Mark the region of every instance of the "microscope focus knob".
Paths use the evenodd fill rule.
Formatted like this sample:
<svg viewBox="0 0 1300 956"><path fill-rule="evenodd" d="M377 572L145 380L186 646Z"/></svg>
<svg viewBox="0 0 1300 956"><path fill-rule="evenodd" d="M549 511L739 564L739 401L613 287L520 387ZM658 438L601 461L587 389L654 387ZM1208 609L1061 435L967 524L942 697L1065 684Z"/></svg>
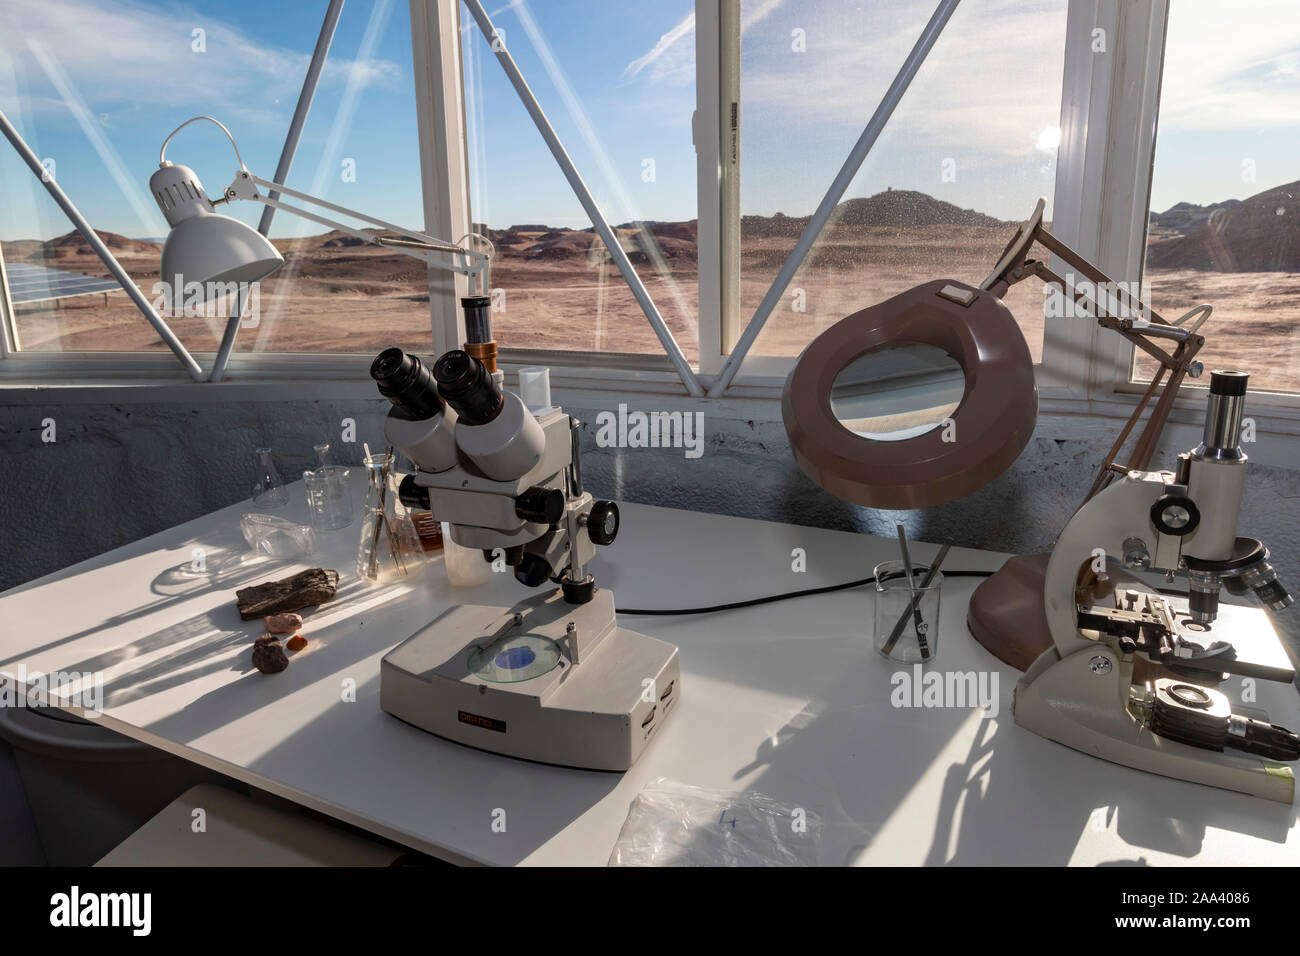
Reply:
<svg viewBox="0 0 1300 956"><path fill-rule="evenodd" d="M560 489L537 486L525 490L515 500L515 512L518 517L526 521L542 523L552 527L556 526L564 516L565 506L564 492Z"/></svg>
<svg viewBox="0 0 1300 956"><path fill-rule="evenodd" d="M514 575L519 582L528 587L538 587L552 576L552 569L549 563L542 557L532 552L524 552L514 569Z"/></svg>
<svg viewBox="0 0 1300 956"><path fill-rule="evenodd" d="M613 501L595 501L586 519L586 527L589 538L595 545L606 546L614 541L618 533L620 525L620 519L618 507Z"/></svg>
<svg viewBox="0 0 1300 956"><path fill-rule="evenodd" d="M415 475L405 475L399 483L398 492L400 502L407 507L428 511L430 507L430 498L428 488L420 485L416 482Z"/></svg>
<svg viewBox="0 0 1300 956"><path fill-rule="evenodd" d="M1173 536L1185 536L1196 530L1201 517L1199 510L1191 498L1180 494L1166 494L1158 498L1153 504L1150 511L1151 521L1160 533Z"/></svg>

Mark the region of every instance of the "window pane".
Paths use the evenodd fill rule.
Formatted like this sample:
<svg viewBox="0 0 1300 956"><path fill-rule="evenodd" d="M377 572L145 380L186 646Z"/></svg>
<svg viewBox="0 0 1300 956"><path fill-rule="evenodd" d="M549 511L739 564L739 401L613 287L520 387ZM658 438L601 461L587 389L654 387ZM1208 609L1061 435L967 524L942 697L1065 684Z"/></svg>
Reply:
<svg viewBox="0 0 1300 956"><path fill-rule="evenodd" d="M1151 304L1171 322L1199 303L1210 303L1215 311L1202 329L1207 343L1198 356L1208 368L1229 367L1251 372L1251 388L1300 392L1300 153L1300 7L1291 2L1244 2L1233 5L1230 17L1221 5L1203 0L1180 0L1170 6L1151 197L1145 279L1150 285ZM1155 365L1139 351L1134 370L1135 379L1149 380Z"/></svg>
<svg viewBox="0 0 1300 956"><path fill-rule="evenodd" d="M212 115L229 127L251 172L272 180L326 7L274 0L255 5L204 4L197 10L181 10L170 3L87 0L59 5L23 0L0 8L0 103L38 155L49 160L55 177L149 299L166 308L159 281L159 255L168 227L148 188L163 138L177 125L198 113ZM362 0L345 5L287 185L415 230L423 229L409 16L401 0ZM368 352L389 344L428 348L430 331L425 264L279 211L270 235L287 262L265 281L237 341L237 351ZM165 350L155 332L122 290L105 292L90 280L109 273L8 144L0 148L0 187L6 200L0 230L9 277L22 279L29 299L15 294L19 346L33 350ZM219 196L239 168L229 143L217 127L202 122L184 129L168 147L168 160L193 167L209 196ZM166 319L190 350L214 351L220 340L230 305L220 300ZM240 201L217 209L256 228L264 206ZM62 294L92 287L90 295Z"/></svg>
<svg viewBox="0 0 1300 956"><path fill-rule="evenodd" d="M698 357L696 234L696 169L690 122L695 105L694 17L692 0L643 6L577 0L542 4L516 3L493 13L493 21L568 152L688 360ZM494 333L502 347L662 355L662 347L474 21L463 14L463 31L473 216L497 246L492 272Z"/></svg>
<svg viewBox="0 0 1300 956"><path fill-rule="evenodd" d="M977 285L991 270L1018 223L1029 215L1038 196L1047 196L1050 221L1059 126L1066 5L1058 0L1007 0L960 5L755 343L754 354L795 356L821 331L847 315L934 278L955 278ZM741 327L748 322L932 13L932 0L810 0L780 4L764 0L742 0ZM1043 286L1031 281L1013 287L1005 300L1021 324L1036 362L1042 355Z"/></svg>

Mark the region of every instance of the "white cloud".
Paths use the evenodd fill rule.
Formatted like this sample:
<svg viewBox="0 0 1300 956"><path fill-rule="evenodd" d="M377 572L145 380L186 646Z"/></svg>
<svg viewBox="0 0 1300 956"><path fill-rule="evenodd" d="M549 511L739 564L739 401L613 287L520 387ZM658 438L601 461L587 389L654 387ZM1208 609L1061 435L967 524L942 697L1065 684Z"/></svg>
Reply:
<svg viewBox="0 0 1300 956"><path fill-rule="evenodd" d="M911 146L974 149L1005 156L1028 157L1035 153L1041 131L1059 123L1061 78L1065 43L1065 5L1054 0L991 0L982 4L960 6L892 118L883 138ZM783 124L795 135L843 140L845 152L872 112L928 17L929 5L880 0L869 5L841 1L771 17L747 38L741 88L748 126ZM1227 8L1218 0L1178 0L1171 13L1162 88L1161 129L1190 131L1286 129L1300 126L1300 21L1295 0L1254 0ZM796 26L806 30L807 53L791 53L790 30Z"/></svg>
<svg viewBox="0 0 1300 956"><path fill-rule="evenodd" d="M1002 0L957 10L895 112L881 141L906 142L909 147L946 147L1028 157L1037 151L1040 133L1059 122L1065 15L1065 5L1051 0ZM748 37L742 79L743 108L749 126L784 124L795 137L801 130L818 141L843 140L845 153L868 120L921 31L931 11L927 5L892 3L829 5L769 19ZM791 50L791 29L804 29L807 52L797 53Z"/></svg>
<svg viewBox="0 0 1300 956"><path fill-rule="evenodd" d="M142 101L157 107L186 106L200 103L230 106L239 110L242 120L283 121L281 114L258 106L278 97L283 113L295 102L311 54L262 43L250 32L180 4L145 4L131 0L6 0L0 7L0 53L9 55L32 86L23 102L37 106L52 96L40 67L33 61L24 39L30 37L45 45L99 112L113 112L105 107ZM393 84L402 74L395 62L379 59L354 63L331 54L322 75L322 83L339 83L355 75L363 84ZM193 29L205 30L207 52L191 50ZM311 48L317 28L304 23L304 47Z"/></svg>
<svg viewBox="0 0 1300 956"><path fill-rule="evenodd" d="M662 57L676 44L685 37L694 33L695 15L692 11L680 22L666 33L662 35L653 47L646 53L630 62L624 70L623 75L626 79L635 76Z"/></svg>
<svg viewBox="0 0 1300 956"><path fill-rule="evenodd" d="M766 18L784 4L785 0L761 0L761 2L747 4L742 11L742 18L741 29L742 35L752 27Z"/></svg>
<svg viewBox="0 0 1300 956"><path fill-rule="evenodd" d="M1163 78L1160 123L1162 130L1257 130L1300 126L1300 20L1294 0L1253 0L1228 6L1205 0L1180 0L1171 8Z"/></svg>
<svg viewBox="0 0 1300 956"><path fill-rule="evenodd" d="M677 81L682 82L694 82L694 48L695 16L692 12L670 30L662 35L649 51L629 63L622 74L625 79L635 77L649 67L653 67L649 75L651 82ZM743 7L741 29L742 35L752 27L765 19L784 4L786 0L759 0L759 2L748 3Z"/></svg>

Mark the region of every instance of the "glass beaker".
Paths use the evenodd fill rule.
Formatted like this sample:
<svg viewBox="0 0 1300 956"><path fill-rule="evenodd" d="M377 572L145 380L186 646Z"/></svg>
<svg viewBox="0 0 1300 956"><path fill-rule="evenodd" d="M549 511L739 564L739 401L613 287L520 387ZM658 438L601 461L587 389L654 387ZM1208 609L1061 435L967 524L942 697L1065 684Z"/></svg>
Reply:
<svg viewBox="0 0 1300 956"><path fill-rule="evenodd" d="M936 572L927 587L921 584L930 568L924 565L913 565L913 579L910 585L903 561L888 561L875 566L875 618L874 645L881 654L895 662L909 664L931 662L937 657L940 614L940 591L943 579L942 572Z"/></svg>
<svg viewBox="0 0 1300 956"><path fill-rule="evenodd" d="M275 508L287 505L289 496L272 458L272 449L267 447L255 449L256 478L252 490L252 500L255 505L264 508Z"/></svg>
<svg viewBox="0 0 1300 956"><path fill-rule="evenodd" d="M310 520L313 528L321 532L336 531L346 527L352 523L354 515L348 468L335 465L323 465L315 470L304 471L302 476L306 487Z"/></svg>
<svg viewBox="0 0 1300 956"><path fill-rule="evenodd" d="M357 573L364 579L384 583L402 579L420 568L424 559L424 553L414 526L406 509L400 502L397 477L392 468L395 457L387 453L368 455L364 460L367 477L367 492L357 556Z"/></svg>
<svg viewBox="0 0 1300 956"><path fill-rule="evenodd" d="M443 521L441 525L444 556L444 567L450 584L454 587L474 587L489 583L492 575L492 566L485 558L481 550L460 545L454 541L449 523Z"/></svg>

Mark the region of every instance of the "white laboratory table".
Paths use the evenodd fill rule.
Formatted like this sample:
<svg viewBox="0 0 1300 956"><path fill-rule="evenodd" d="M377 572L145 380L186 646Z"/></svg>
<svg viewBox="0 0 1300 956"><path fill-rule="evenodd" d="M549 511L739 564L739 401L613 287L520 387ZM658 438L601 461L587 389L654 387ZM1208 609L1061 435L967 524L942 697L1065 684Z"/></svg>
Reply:
<svg viewBox="0 0 1300 956"><path fill-rule="evenodd" d="M482 588L453 592L437 559L409 585L363 586L351 568L358 524L331 536L304 563L276 562L249 555L238 528L245 503L220 510L0 595L0 672L100 672L105 677L104 726L453 863L605 865L635 795L656 777L717 790L754 790L821 815L823 864L1294 864L1300 857L1296 808L1147 774L1071 751L1016 727L1009 712L1017 673L996 661L965 631L965 605L978 579L947 579L935 670L984 672L999 679L995 717L975 707L901 708L891 704L893 666L871 648L871 591L847 591L727 612L685 617L622 617L622 625L678 644L683 672L681 701L639 763L623 775L542 766L477 751L425 734L380 711L379 659L452 603L514 603L527 591L504 573ZM593 571L622 607L690 607L865 577L876 562L896 557L896 542L854 534L628 504L617 543L600 551ZM238 618L233 591L312 565L340 571L339 596L305 616L310 646L281 674L263 676L251 667L251 645L262 626ZM1300 698L1291 686L1261 684L1259 703L1282 725L1300 727ZM996 569L1003 556L954 548L945 569ZM293 485L290 516L303 517L301 485ZM794 548L806 553L806 572L792 571ZM917 543L913 559L924 562L936 549Z"/></svg>

